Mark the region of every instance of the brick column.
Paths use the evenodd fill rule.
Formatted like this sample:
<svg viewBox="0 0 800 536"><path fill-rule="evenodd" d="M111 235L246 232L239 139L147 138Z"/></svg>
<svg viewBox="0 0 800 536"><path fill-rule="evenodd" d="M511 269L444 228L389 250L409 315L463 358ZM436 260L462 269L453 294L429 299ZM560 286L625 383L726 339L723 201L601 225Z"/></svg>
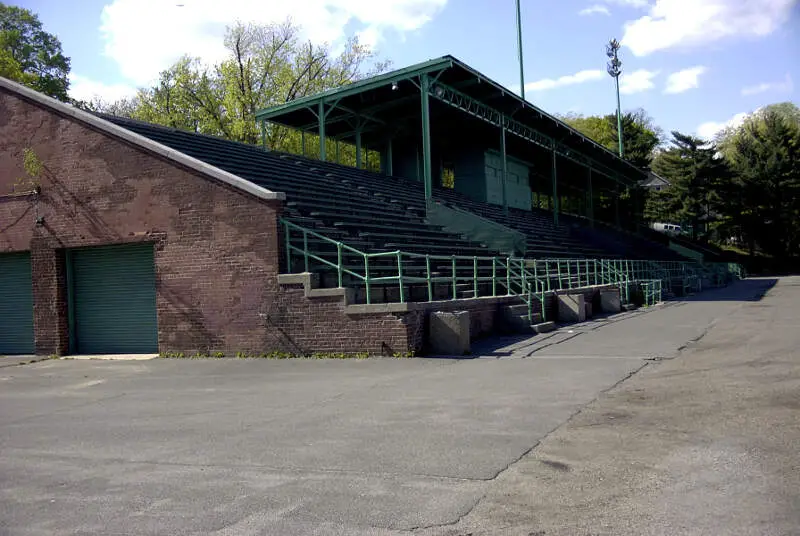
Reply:
<svg viewBox="0 0 800 536"><path fill-rule="evenodd" d="M69 352L69 338L65 251L52 247L51 240L45 237L34 236L30 242L31 253L35 348L38 355L63 355Z"/></svg>

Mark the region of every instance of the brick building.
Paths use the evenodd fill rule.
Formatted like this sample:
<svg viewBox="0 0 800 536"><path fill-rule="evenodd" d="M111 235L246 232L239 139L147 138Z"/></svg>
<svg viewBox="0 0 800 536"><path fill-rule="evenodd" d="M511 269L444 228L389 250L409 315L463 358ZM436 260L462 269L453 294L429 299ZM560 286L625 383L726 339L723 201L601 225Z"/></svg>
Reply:
<svg viewBox="0 0 800 536"><path fill-rule="evenodd" d="M0 353L73 354L119 353L260 354L277 350L294 354L317 352L359 352L401 354L422 349L426 308L416 304L349 305L345 289L312 289L310 276L279 276L281 242L278 221L286 197L99 117L57 101L8 80L0 79ZM475 334L491 330L497 307L504 299L475 302Z"/></svg>

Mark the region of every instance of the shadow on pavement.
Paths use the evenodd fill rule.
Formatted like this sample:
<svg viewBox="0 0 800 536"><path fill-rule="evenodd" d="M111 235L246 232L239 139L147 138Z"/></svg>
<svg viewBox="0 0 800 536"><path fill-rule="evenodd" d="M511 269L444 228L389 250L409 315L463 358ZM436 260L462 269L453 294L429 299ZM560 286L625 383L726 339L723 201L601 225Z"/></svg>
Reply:
<svg viewBox="0 0 800 536"><path fill-rule="evenodd" d="M754 278L737 281L726 287L708 290L689 296L678 298L670 301L688 302L707 301L736 301L751 302L760 301L769 290L777 284L778 278Z"/></svg>

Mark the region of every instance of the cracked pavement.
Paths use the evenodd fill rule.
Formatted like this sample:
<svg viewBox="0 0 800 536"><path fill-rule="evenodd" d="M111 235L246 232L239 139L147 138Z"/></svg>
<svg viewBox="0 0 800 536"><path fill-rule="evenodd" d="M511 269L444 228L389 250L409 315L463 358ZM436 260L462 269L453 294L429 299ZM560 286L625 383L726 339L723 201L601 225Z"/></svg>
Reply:
<svg viewBox="0 0 800 536"><path fill-rule="evenodd" d="M770 302L749 301L769 286L764 280L751 280L688 300L600 319L543 336L497 339L475 344L478 359L256 360L49 361L0 369L0 534L442 534L615 534L580 525L580 532L558 532L565 515L557 506L572 499L588 510L593 498L583 496L592 480L582 483L575 497L554 475L576 475L581 461L574 458L596 451L594 432L605 438L605 423L628 420L629 407L601 407L642 377L679 362L744 309ZM555 438L576 426L585 434L580 444L562 448ZM708 450L698 460L718 460ZM638 397L624 403L641 404Z"/></svg>

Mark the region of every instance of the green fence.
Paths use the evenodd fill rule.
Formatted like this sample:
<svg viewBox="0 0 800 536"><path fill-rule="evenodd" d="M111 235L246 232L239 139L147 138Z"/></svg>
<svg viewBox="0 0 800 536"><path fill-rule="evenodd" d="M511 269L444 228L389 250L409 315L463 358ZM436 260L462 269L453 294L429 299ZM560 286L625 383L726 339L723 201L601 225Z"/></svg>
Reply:
<svg viewBox="0 0 800 536"><path fill-rule="evenodd" d="M682 294L702 290L703 281L712 286L719 286L744 275L740 266L727 263L698 263L692 262L613 259L579 259L563 258L529 259L494 256L456 256L430 255L399 251L367 253L281 218L284 234L287 272L311 271L334 275L336 287L363 286L366 304L374 303L373 294L378 287L383 288L390 301L403 303L410 300L412 285L428 301L469 297L518 295L528 306L529 319L533 318L533 309L539 302L543 320L546 320L545 297L550 292L602 285L618 285L623 303L631 303L631 288L638 288L644 305L652 305L662 300L664 290L671 292L678 285Z"/></svg>

